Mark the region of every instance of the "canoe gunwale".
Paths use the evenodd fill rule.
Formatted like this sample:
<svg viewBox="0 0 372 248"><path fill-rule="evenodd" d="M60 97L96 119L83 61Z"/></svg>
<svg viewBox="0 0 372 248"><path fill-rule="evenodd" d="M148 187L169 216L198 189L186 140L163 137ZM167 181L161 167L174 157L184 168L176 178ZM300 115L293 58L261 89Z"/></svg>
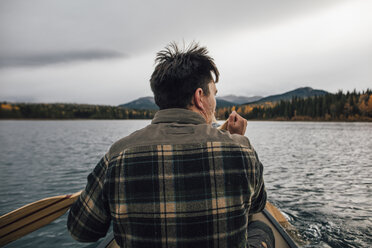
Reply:
<svg viewBox="0 0 372 248"><path fill-rule="evenodd" d="M291 248L298 248L298 246L284 229L276 220L270 213L267 209L264 209L262 212L265 216L271 223L276 229L289 246Z"/></svg>
<svg viewBox="0 0 372 248"><path fill-rule="evenodd" d="M98 248L102 248L111 247L109 246L113 244L111 244L114 240L114 233L113 231L109 233L104 239L97 247Z"/></svg>

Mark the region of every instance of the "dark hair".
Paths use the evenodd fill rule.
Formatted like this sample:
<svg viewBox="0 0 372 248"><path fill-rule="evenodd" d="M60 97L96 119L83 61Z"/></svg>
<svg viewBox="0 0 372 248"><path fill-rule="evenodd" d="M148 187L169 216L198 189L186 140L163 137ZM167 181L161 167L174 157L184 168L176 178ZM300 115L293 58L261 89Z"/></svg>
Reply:
<svg viewBox="0 0 372 248"><path fill-rule="evenodd" d="M150 80L152 90L154 94L156 103L160 109L175 108L187 108L191 103L192 96L197 88L202 88L205 94L209 95L209 90L208 85L213 79L211 72L213 72L215 76L215 83L217 83L219 78L219 72L212 58L208 54L208 50L204 47L200 47L197 43L193 42L183 51L180 50L175 42L172 42L161 51L157 53L155 61L157 64Z"/></svg>

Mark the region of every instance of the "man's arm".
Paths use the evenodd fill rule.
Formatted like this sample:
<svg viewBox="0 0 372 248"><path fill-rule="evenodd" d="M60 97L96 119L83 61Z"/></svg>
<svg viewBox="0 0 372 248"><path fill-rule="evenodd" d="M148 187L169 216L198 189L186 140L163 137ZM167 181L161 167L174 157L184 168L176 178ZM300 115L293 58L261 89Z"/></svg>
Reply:
<svg viewBox="0 0 372 248"><path fill-rule="evenodd" d="M254 151L254 157L251 161L253 164L254 170L254 174L251 178L251 182L254 182L253 189L254 189L253 196L251 202L250 214L261 212L265 208L267 197L266 191L263 178L263 166L258 158L257 154L253 149L253 148L249 143L249 147ZM227 126L227 130L232 134L237 134L244 135L246 131L247 124L247 120L239 115L235 110L230 115L228 119Z"/></svg>
<svg viewBox="0 0 372 248"><path fill-rule="evenodd" d="M103 196L103 189L104 181L108 165L108 161L105 155L96 166L93 171L88 177L88 181L86 187L83 191L78 199L72 206L69 213L68 218L67 226L73 238L82 242L95 242L100 238L105 236L110 225L111 218L107 201Z"/></svg>
<svg viewBox="0 0 372 248"><path fill-rule="evenodd" d="M267 197L267 195L264 183L263 176L263 166L261 162L259 160L256 152L254 150L256 160L255 171L255 179L256 177L254 188L255 190L252 199L251 203L250 214L260 212L265 208Z"/></svg>

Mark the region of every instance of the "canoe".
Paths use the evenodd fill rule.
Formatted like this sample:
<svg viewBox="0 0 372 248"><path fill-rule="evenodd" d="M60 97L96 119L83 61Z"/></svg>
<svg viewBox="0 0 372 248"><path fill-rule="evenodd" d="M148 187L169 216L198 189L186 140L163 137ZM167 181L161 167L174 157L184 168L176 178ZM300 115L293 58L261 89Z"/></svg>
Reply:
<svg viewBox="0 0 372 248"><path fill-rule="evenodd" d="M79 196L81 192L76 193L71 195L57 196L44 199L27 205L10 213L0 217L0 247L1 247L51 222L55 219L62 215ZM298 247L295 241L287 233L296 234L296 231L290 224L280 211L274 206L268 202L267 203L263 212L255 214L251 217L251 220L259 220L269 225L273 231L277 248L294 248ZM119 247L116 243L112 232L97 246L101 248L111 247L109 248ZM303 241L296 239L301 244Z"/></svg>
<svg viewBox="0 0 372 248"><path fill-rule="evenodd" d="M280 211L274 206L268 202L267 203L265 209L261 212L253 215L251 220L259 220L269 225L273 232L275 237L275 248L298 248L298 245L296 243L288 233L291 232L295 232L295 230L290 224Z"/></svg>
<svg viewBox="0 0 372 248"><path fill-rule="evenodd" d="M296 243L287 232L293 230L293 228L286 219L280 211L274 206L267 201L265 208L262 212L252 215L251 220L259 220L269 225L273 232L275 237L275 248L298 248L298 245ZM105 239L101 242L97 248L120 248L115 241L113 233L112 232L107 235Z"/></svg>

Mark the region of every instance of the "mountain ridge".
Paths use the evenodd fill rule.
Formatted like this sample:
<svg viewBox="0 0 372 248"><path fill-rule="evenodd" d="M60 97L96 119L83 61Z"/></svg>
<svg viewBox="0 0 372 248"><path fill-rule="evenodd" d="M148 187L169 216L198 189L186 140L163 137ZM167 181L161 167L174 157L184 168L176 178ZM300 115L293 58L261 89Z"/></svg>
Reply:
<svg viewBox="0 0 372 248"><path fill-rule="evenodd" d="M305 98L315 96L328 94L328 92L323 90L314 89L310 87L302 87L281 94L271 95L266 97L256 96L250 97L231 95L216 97L217 104L217 108L224 107L228 107L240 105L255 104L266 102L276 102L282 100L289 100L293 97ZM130 109L146 110L144 109L153 110L157 110L159 109L154 100L153 96L147 96L145 97L141 97L135 100L117 106ZM249 102L245 102L246 99Z"/></svg>
<svg viewBox="0 0 372 248"><path fill-rule="evenodd" d="M251 97L239 96L231 94L229 95L216 97L216 99L227 101L236 104L243 104L247 102L250 102L257 101L263 98L262 96L253 96Z"/></svg>
<svg viewBox="0 0 372 248"><path fill-rule="evenodd" d="M301 87L281 94L271 95L252 102L247 102L241 105L254 104L256 104L266 102L277 102L283 100L290 100L294 97L305 98L309 97L325 95L329 93L329 92L323 90L315 89L314 89L310 87Z"/></svg>

